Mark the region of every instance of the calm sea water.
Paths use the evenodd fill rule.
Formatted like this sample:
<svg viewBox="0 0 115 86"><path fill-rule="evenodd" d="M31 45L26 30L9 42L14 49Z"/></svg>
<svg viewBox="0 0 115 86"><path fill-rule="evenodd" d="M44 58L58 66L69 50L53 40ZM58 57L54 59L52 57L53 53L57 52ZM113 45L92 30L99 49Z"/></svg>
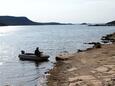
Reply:
<svg viewBox="0 0 115 86"><path fill-rule="evenodd" d="M89 42L96 41L94 42L100 41L101 36L102 36L109 33L115 32L115 27L100 27L102 26L98 27L90 26L91 27L86 26L74 25L57 25L59 26L53 25L55 26L16 26L0 27L0 86L10 85L11 86L45 86L46 76L44 73L53 67L53 63L51 62L55 62L55 57L56 55L65 51L72 52L77 52L77 49L85 49L90 46L83 43ZM36 47L40 47L40 50L44 52L45 54L50 55L50 60L49 62L39 63L40 64L36 63L27 61L20 61L18 58L18 56L21 50L25 50L27 52L34 52L34 51Z"/></svg>

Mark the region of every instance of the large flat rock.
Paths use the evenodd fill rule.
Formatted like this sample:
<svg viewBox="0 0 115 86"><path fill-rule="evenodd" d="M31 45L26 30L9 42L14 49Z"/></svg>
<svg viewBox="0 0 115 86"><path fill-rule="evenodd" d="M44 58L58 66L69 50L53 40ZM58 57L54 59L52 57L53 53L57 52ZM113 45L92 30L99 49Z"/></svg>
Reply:
<svg viewBox="0 0 115 86"><path fill-rule="evenodd" d="M72 56L73 58L73 55L68 53L63 53L65 54L60 54L56 56L56 61L62 61L69 60Z"/></svg>

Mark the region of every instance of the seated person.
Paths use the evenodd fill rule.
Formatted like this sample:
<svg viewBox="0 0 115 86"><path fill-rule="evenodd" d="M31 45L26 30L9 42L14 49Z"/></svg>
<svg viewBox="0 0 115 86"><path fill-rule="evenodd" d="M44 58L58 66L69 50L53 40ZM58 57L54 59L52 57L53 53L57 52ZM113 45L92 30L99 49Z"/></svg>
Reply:
<svg viewBox="0 0 115 86"><path fill-rule="evenodd" d="M41 52L39 51L39 47L37 47L34 53L35 55L40 57L41 56Z"/></svg>

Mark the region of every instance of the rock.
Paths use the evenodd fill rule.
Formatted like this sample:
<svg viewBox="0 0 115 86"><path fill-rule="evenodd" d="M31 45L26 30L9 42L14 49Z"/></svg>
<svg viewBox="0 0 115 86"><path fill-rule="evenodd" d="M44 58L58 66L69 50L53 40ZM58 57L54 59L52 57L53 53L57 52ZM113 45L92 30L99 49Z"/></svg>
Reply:
<svg viewBox="0 0 115 86"><path fill-rule="evenodd" d="M78 69L74 67L73 67L73 68L66 70L70 72L76 70Z"/></svg>
<svg viewBox="0 0 115 86"><path fill-rule="evenodd" d="M70 83L69 86L76 86L77 82L73 82L75 83Z"/></svg>
<svg viewBox="0 0 115 86"><path fill-rule="evenodd" d="M114 68L115 66L115 65L103 65L106 67L110 68Z"/></svg>
<svg viewBox="0 0 115 86"><path fill-rule="evenodd" d="M69 86L90 86L88 85L83 81L76 81L78 82L70 83Z"/></svg>
<svg viewBox="0 0 115 86"><path fill-rule="evenodd" d="M57 56L56 56L55 60L56 58L56 61L63 61L68 60L74 55L67 53L63 53L65 54L61 54Z"/></svg>
<svg viewBox="0 0 115 86"><path fill-rule="evenodd" d="M84 43L87 44L93 44L94 45L93 48L101 48L101 43L99 42L91 42L89 43Z"/></svg>
<svg viewBox="0 0 115 86"><path fill-rule="evenodd" d="M108 34L105 36L104 36L101 38L102 42L107 43L111 42L115 42L115 33L111 33L113 34Z"/></svg>
<svg viewBox="0 0 115 86"><path fill-rule="evenodd" d="M80 80L80 81L83 80L96 80L94 79L96 78L91 75L85 75L83 76L78 76L71 78L69 78L69 82L72 82Z"/></svg>
<svg viewBox="0 0 115 86"><path fill-rule="evenodd" d="M101 81L97 80L92 80L90 81L92 85L93 86L103 86Z"/></svg>
<svg viewBox="0 0 115 86"><path fill-rule="evenodd" d="M115 78L111 78L111 80L107 82L106 81L106 86L115 86Z"/></svg>
<svg viewBox="0 0 115 86"><path fill-rule="evenodd" d="M85 50L82 50L78 49L77 52L80 53L78 52L83 52Z"/></svg>
<svg viewBox="0 0 115 86"><path fill-rule="evenodd" d="M98 43L95 43L93 47L96 48L101 48L101 43L97 42Z"/></svg>
<svg viewBox="0 0 115 86"><path fill-rule="evenodd" d="M92 70L91 73L96 73L96 71Z"/></svg>
<svg viewBox="0 0 115 86"><path fill-rule="evenodd" d="M99 72L107 72L109 69L107 67L101 66L95 69L95 70Z"/></svg>
<svg viewBox="0 0 115 86"><path fill-rule="evenodd" d="M59 56L56 56L56 61L61 61L68 60L68 58Z"/></svg>

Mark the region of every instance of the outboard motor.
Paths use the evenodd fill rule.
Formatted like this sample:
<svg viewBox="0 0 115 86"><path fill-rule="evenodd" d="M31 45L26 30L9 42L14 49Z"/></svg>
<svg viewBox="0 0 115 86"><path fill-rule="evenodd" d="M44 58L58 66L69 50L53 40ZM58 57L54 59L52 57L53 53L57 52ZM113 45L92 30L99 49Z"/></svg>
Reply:
<svg viewBox="0 0 115 86"><path fill-rule="evenodd" d="M25 51L23 50L22 49L21 54L25 54Z"/></svg>

